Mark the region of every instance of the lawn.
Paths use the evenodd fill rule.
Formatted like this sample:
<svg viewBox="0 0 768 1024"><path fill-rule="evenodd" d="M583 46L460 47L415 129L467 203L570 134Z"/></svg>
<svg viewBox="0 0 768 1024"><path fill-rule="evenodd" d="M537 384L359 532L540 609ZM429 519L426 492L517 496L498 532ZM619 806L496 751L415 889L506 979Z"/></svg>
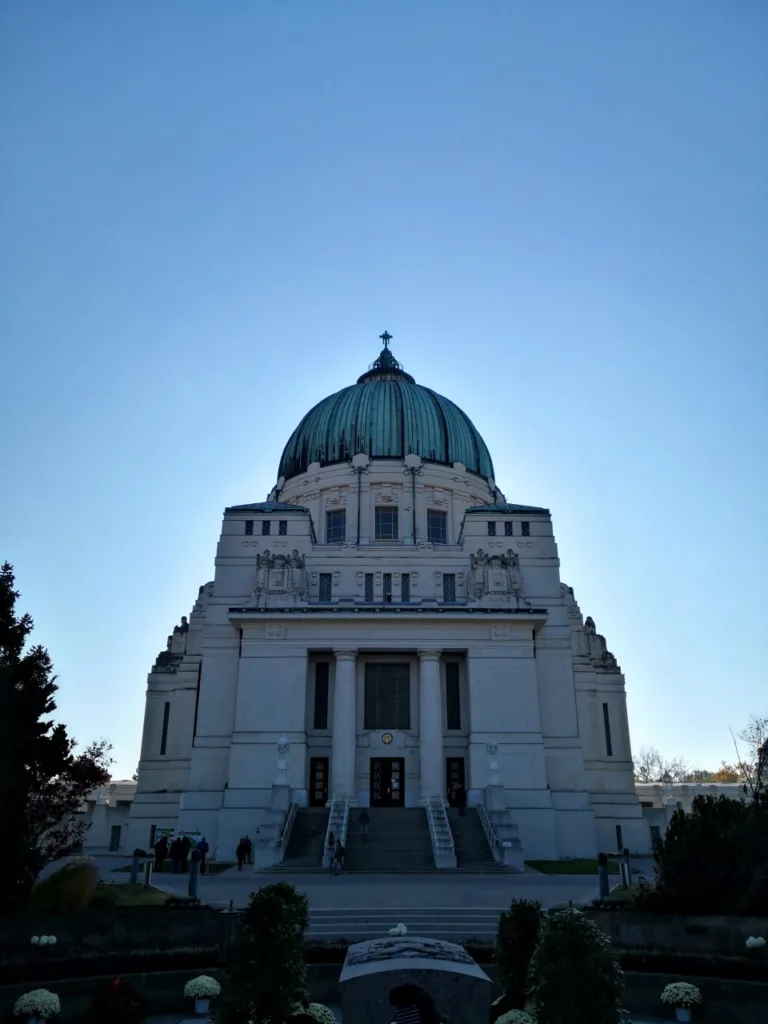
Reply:
<svg viewBox="0 0 768 1024"><path fill-rule="evenodd" d="M170 895L153 887L146 888L143 884L133 885L129 883L124 884L116 883L109 886L109 897L114 900L114 906L126 906L130 907L149 906L164 906Z"/></svg>
<svg viewBox="0 0 768 1024"><path fill-rule="evenodd" d="M598 875L598 864L597 859L574 859L570 860L537 860L525 861L526 865L537 871L546 874L579 875ZM608 865L609 874L619 874L619 866L617 862L609 860Z"/></svg>
<svg viewBox="0 0 768 1024"><path fill-rule="evenodd" d="M206 874L212 875L221 873L235 867L235 863L215 861L206 863ZM160 874L164 874L173 875L172 866L171 861L166 861L160 871L153 869L153 875ZM128 864L117 868L113 869L112 873L129 873L132 865ZM139 874L143 875L144 861L139 865ZM188 874L188 871L183 874Z"/></svg>

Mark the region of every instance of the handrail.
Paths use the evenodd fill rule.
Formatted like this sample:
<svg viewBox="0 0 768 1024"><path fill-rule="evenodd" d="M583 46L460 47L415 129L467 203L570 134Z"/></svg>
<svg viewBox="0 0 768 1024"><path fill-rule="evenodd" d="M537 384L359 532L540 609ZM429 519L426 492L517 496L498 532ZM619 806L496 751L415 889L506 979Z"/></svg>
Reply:
<svg viewBox="0 0 768 1024"><path fill-rule="evenodd" d="M496 835L486 809L483 803L478 803L477 808L486 837L489 843L493 847L501 847L502 843Z"/></svg>
<svg viewBox="0 0 768 1024"><path fill-rule="evenodd" d="M454 850L454 842L443 799L440 795L435 794L427 798L426 810L428 822L434 849L443 849ZM438 835L438 817L442 826L443 836Z"/></svg>
<svg viewBox="0 0 768 1024"><path fill-rule="evenodd" d="M328 844L330 834L335 833L345 846L348 823L349 809L349 798L334 795L332 796L328 822L324 839L322 862L323 867L330 867L330 857Z"/></svg>
<svg viewBox="0 0 768 1024"><path fill-rule="evenodd" d="M286 850L289 842L292 830L298 811L298 803L293 802L289 810L283 830L280 837L276 841L276 846L281 847Z"/></svg>

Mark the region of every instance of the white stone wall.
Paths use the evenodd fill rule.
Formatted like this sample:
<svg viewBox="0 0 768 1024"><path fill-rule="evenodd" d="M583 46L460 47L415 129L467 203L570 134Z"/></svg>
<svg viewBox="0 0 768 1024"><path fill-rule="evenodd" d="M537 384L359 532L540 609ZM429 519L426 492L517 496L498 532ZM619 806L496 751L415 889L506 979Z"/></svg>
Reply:
<svg viewBox="0 0 768 1024"><path fill-rule="evenodd" d="M351 465L313 466L274 492L271 499L308 508L309 514L239 506L226 512L217 551L214 582L203 587L183 638L175 633L168 653L182 656L170 666L158 665L149 677L140 777L133 818L148 835L151 824L203 831L223 859L232 856L238 837L267 826L277 769L276 746L282 735L289 741L288 780L295 801L306 803L310 756L330 756L333 785L345 785L358 804L368 803L370 757L401 756L406 760L406 804L417 805L427 790L444 784L446 756L465 757L470 802L481 801L490 776L488 747L498 745L497 770L527 858L590 856L616 847L619 824L624 844L639 852L648 850L648 832L634 791L623 676L590 621L584 622L571 592L560 583L558 553L548 512L524 507L513 513L464 514L469 507L503 500L493 481L480 480L460 465L438 466L417 459L373 461L357 455ZM364 661L401 658L411 665L411 729L392 732L392 744L363 726ZM445 655L455 656L461 664L462 730L456 735L445 728ZM313 664L319 654L331 664L328 730L313 730ZM374 540L375 506L399 508L399 540ZM346 509L345 543L325 544L325 512ZM427 542L427 510L432 508L447 515L447 544ZM457 607L443 603L444 573L455 574ZM411 579L411 605L397 611L405 572ZM320 604L321 573L331 573L331 602ZM392 575L393 605L382 606L384 573ZM602 705L609 707L612 750L606 751ZM164 754L160 753L165 703L171 711ZM365 574L374 577L374 604L365 603Z"/></svg>

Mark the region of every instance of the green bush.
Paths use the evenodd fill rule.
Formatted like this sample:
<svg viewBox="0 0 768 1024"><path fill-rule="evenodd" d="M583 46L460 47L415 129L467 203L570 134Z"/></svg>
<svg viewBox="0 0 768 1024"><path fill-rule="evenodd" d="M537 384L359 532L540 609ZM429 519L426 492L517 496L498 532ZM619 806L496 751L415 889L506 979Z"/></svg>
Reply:
<svg viewBox="0 0 768 1024"><path fill-rule="evenodd" d="M544 919L538 943L531 962L529 976L530 992L537 1024L618 1024L621 1018L621 996L623 988L623 975L609 941L599 927L575 909L552 913Z"/></svg>
<svg viewBox="0 0 768 1024"><path fill-rule="evenodd" d="M633 903L637 908L666 913L693 914L750 914L758 916L768 914L768 806L756 802L746 803L724 797L699 796L694 799L691 812L677 810L673 815L666 833L656 848L656 889L640 892Z"/></svg>
<svg viewBox="0 0 768 1024"><path fill-rule="evenodd" d="M496 1008L498 1016L512 1009L524 1009L529 966L538 940L541 921L541 903L518 898L512 901L509 909L500 915L493 963L497 966L499 982L504 990L504 995Z"/></svg>
<svg viewBox="0 0 768 1024"><path fill-rule="evenodd" d="M307 1005L305 992L306 970L303 947L304 935L309 923L309 906L306 896L287 883L278 883L261 888L251 895L248 907L242 915L218 1017L222 1024L248 1024L251 1020L263 1024L284 1024L296 1011L297 1004Z"/></svg>
<svg viewBox="0 0 768 1024"><path fill-rule="evenodd" d="M39 882L33 887L30 897L30 908L37 911L73 911L83 909L89 906L93 898L99 878L98 869L94 861L88 858L78 858L70 861Z"/></svg>

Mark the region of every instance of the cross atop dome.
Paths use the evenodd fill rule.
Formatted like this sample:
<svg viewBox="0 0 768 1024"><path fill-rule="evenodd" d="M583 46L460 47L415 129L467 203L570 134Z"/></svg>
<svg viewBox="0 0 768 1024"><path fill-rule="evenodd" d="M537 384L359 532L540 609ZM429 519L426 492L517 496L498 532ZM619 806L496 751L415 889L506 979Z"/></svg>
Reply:
<svg viewBox="0 0 768 1024"><path fill-rule="evenodd" d="M397 378L411 383L415 383L414 379L408 374L404 370L389 348L389 344L393 336L386 330L378 336L384 345L378 357L369 367L368 371L358 379L358 383L366 383L372 380L390 379Z"/></svg>
<svg viewBox="0 0 768 1024"><path fill-rule="evenodd" d="M389 341L392 340L392 335L386 330L378 337L383 341L385 349L388 349Z"/></svg>

